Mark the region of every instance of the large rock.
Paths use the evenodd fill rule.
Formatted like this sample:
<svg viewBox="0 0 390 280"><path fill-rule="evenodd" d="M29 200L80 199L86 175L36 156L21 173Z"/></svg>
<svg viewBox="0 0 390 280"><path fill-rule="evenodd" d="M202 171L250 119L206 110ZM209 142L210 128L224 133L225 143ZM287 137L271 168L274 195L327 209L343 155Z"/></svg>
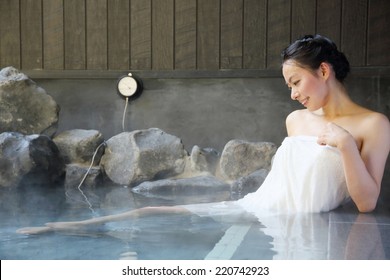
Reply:
<svg viewBox="0 0 390 280"><path fill-rule="evenodd" d="M57 146L66 165L65 188L67 188L67 192L70 193L72 188L78 187L81 183L85 187L94 187L101 183L102 173L99 164L104 151L104 138L101 132L94 130L74 129L65 131L57 135L53 140Z"/></svg>
<svg viewBox="0 0 390 280"><path fill-rule="evenodd" d="M104 138L101 132L94 130L74 129L65 131L55 136L53 140L59 149L62 156L66 164L83 164L90 165L94 155L94 161L93 165L98 165L102 156L104 152L104 145L100 145L104 142Z"/></svg>
<svg viewBox="0 0 390 280"><path fill-rule="evenodd" d="M9 131L22 133L27 135L32 134L44 134L49 136L53 136L57 129L58 123L59 107L52 97L45 92L45 90L38 86L24 74L12 67L7 67L0 70L0 133Z"/></svg>
<svg viewBox="0 0 390 280"><path fill-rule="evenodd" d="M48 136L42 135L30 135L26 136L15 132L6 132L0 134L0 186L7 187L16 187L22 184L51 184L60 178L64 172L64 165L58 149L52 140Z"/></svg>
<svg viewBox="0 0 390 280"><path fill-rule="evenodd" d="M266 142L251 142L240 140L230 140L225 146L220 159L220 175L228 181L233 181L250 174L259 169L270 169L272 160L277 148L274 143Z"/></svg>
<svg viewBox="0 0 390 280"><path fill-rule="evenodd" d="M180 174L184 171L187 154L181 141L178 137L168 134L161 130L156 128L144 130L138 130L130 132L124 132L113 137L108 140L104 155L102 156L101 163L105 173L112 181L116 183L130 186L134 186L142 182L167 178Z"/></svg>

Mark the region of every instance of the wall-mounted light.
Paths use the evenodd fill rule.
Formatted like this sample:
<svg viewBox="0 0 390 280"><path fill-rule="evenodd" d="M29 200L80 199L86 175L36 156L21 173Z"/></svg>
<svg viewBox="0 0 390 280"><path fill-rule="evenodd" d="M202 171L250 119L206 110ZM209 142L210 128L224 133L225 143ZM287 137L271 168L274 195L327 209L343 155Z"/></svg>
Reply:
<svg viewBox="0 0 390 280"><path fill-rule="evenodd" d="M119 95L126 99L130 99L133 100L139 97L141 94L143 90L143 85L142 80L130 73L127 75L121 76L118 80L117 87Z"/></svg>

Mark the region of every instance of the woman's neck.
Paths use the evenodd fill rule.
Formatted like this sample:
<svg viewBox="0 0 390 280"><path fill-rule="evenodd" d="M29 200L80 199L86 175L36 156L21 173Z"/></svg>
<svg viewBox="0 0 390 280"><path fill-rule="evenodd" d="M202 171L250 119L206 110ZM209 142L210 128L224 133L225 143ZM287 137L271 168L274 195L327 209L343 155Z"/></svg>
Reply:
<svg viewBox="0 0 390 280"><path fill-rule="evenodd" d="M327 96L326 102L324 106L318 110L313 112L315 114L321 116L327 120L331 121L337 118L352 114L356 105L350 98L345 87L341 83L337 82L332 85L329 90L329 94Z"/></svg>

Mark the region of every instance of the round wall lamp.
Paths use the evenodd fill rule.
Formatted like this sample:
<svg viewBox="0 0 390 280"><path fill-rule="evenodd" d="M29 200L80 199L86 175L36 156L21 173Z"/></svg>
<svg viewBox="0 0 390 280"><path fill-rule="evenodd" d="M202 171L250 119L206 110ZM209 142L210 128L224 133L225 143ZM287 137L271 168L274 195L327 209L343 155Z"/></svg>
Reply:
<svg viewBox="0 0 390 280"><path fill-rule="evenodd" d="M133 100L139 97L141 94L143 90L143 85L142 80L131 73L127 73L129 74L123 76L118 79L117 88L119 95L124 98Z"/></svg>

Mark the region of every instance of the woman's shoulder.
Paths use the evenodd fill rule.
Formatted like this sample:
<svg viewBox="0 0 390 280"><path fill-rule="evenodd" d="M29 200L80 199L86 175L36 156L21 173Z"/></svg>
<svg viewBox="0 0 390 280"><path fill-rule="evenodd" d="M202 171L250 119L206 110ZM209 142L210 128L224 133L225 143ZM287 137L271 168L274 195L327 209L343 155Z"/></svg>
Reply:
<svg viewBox="0 0 390 280"><path fill-rule="evenodd" d="M390 125L389 118L385 115L381 113L367 109L360 111L357 115L356 113L356 118L359 123L367 129L377 129L381 130L385 132L390 130Z"/></svg>
<svg viewBox="0 0 390 280"><path fill-rule="evenodd" d="M381 136L380 138L383 138L385 142L390 142L390 125L389 118L385 115L381 113L375 112L370 112L365 118L362 122L363 129L366 130L367 134Z"/></svg>
<svg viewBox="0 0 390 280"><path fill-rule="evenodd" d="M373 111L371 111L367 113L367 121L372 122L374 122L380 124L388 125L389 123L389 118L385 115L381 113Z"/></svg>
<svg viewBox="0 0 390 280"><path fill-rule="evenodd" d="M300 119L306 115L308 110L306 109L297 109L299 110L295 110L290 113L289 114L286 119L286 123L290 123L296 121L298 119Z"/></svg>
<svg viewBox="0 0 390 280"><path fill-rule="evenodd" d="M389 146L390 140L390 125L389 118L384 114L366 109L356 114L353 121L354 127L351 132L353 131L357 136L357 138L361 138L362 142L366 144L371 143L370 147L377 146L382 146L384 147Z"/></svg>
<svg viewBox="0 0 390 280"><path fill-rule="evenodd" d="M299 110L292 111L286 118L285 124L286 124L287 131L288 135L294 135L297 130L300 130L299 127L302 122L305 122L305 118L307 118L307 114L308 110L306 109L297 109Z"/></svg>

